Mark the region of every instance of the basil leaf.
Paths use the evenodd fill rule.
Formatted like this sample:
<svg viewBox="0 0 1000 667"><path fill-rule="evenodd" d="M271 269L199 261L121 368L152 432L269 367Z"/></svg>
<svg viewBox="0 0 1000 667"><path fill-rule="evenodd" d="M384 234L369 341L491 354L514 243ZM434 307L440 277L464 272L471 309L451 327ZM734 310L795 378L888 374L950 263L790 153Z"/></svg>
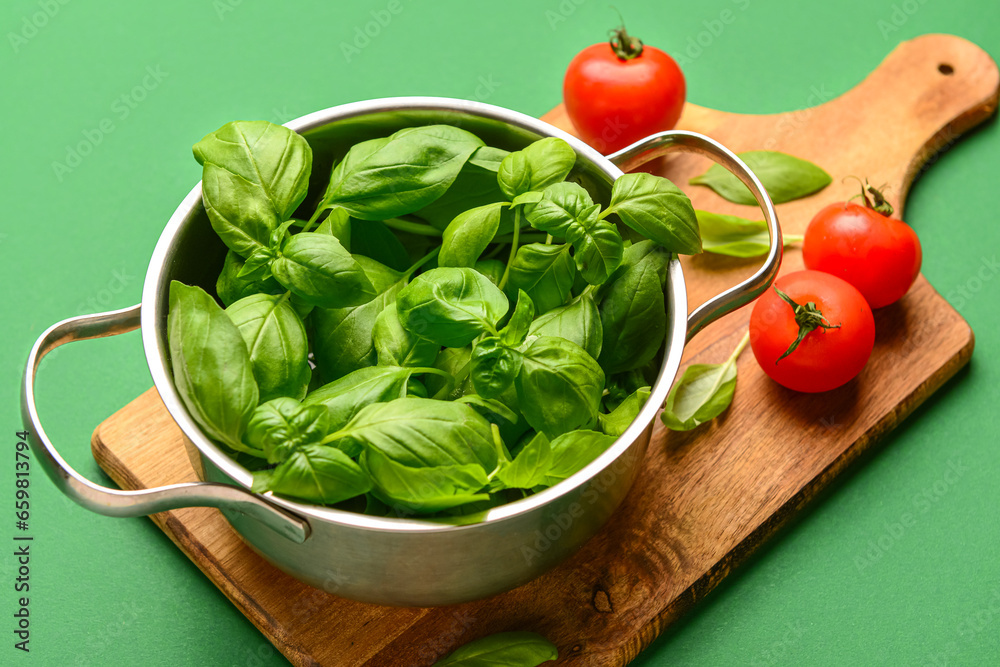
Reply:
<svg viewBox="0 0 1000 667"><path fill-rule="evenodd" d="M534 306L529 296L522 290L518 290L518 297L514 312L507 324L499 333L503 344L512 347L520 346L524 342L535 315Z"/></svg>
<svg viewBox="0 0 1000 667"><path fill-rule="evenodd" d="M471 345L459 348L445 348L441 350L433 366L435 368L451 375L457 382L445 400L454 400L462 396L474 393L470 377L471 359ZM446 380L439 375L429 375L424 379L430 396L434 396L446 388Z"/></svg>
<svg viewBox="0 0 1000 667"><path fill-rule="evenodd" d="M496 235L499 228L502 210L506 206L506 202L486 205L468 210L458 215L444 230L438 262L439 266L473 267L480 256Z"/></svg>
<svg viewBox="0 0 1000 667"><path fill-rule="evenodd" d="M305 406L320 405L325 407L329 415L329 430L333 432L341 429L365 407L375 403L384 403L407 396L408 382L413 373L413 369L389 366L373 366L356 370L309 393L303 401ZM347 452L355 456L360 453L360 449Z"/></svg>
<svg viewBox="0 0 1000 667"><path fill-rule="evenodd" d="M495 285L499 285L506 267L506 264L502 261L494 259L480 260L476 262L474 267L477 271L485 276Z"/></svg>
<svg viewBox="0 0 1000 667"><path fill-rule="evenodd" d="M462 267L440 267L422 273L401 290L397 298L397 308L400 321L405 328L416 335L447 347L463 347L483 332L495 332L495 325L507 312L509 305L502 291L486 278L473 269Z"/></svg>
<svg viewBox="0 0 1000 667"><path fill-rule="evenodd" d="M616 437L621 436L636 418L650 395L650 387L646 386L637 390L623 401L609 414L601 414L598 419L600 429L603 433Z"/></svg>
<svg viewBox="0 0 1000 667"><path fill-rule="evenodd" d="M225 311L240 331L249 353L254 375L259 388L259 401L264 402L283 396L299 399L304 398L311 376L311 369L308 362L309 346L305 327L286 297L263 294L255 294L239 300Z"/></svg>
<svg viewBox="0 0 1000 667"><path fill-rule="evenodd" d="M170 286L168 324L168 343L174 383L187 410L208 436L239 451L246 451L242 444L242 437L252 414L258 403L259 394L249 354L240 331L223 310L203 289L172 281Z"/></svg>
<svg viewBox="0 0 1000 667"><path fill-rule="evenodd" d="M832 180L829 174L813 163L784 153L771 151L750 151L737 154L757 176L776 205L807 196L825 188ZM691 184L708 186L725 199L735 203L756 206L757 202L748 188L735 176L720 165L714 164L703 174L690 180Z"/></svg>
<svg viewBox="0 0 1000 667"><path fill-rule="evenodd" d="M356 255L366 256L394 269L400 271L406 271L411 263L409 254L406 248L397 236L387 225L380 221L371 221L353 220L351 224L351 234L352 252Z"/></svg>
<svg viewBox="0 0 1000 667"><path fill-rule="evenodd" d="M266 491L318 504L332 505L368 492L372 489L371 481L365 471L342 451L336 448L319 445L307 445L296 450L274 470L254 474L253 491L258 493Z"/></svg>
<svg viewBox="0 0 1000 667"><path fill-rule="evenodd" d="M646 254L612 283L600 304L603 340L600 356L598 360L607 373L614 374L642 367L650 361L665 342L666 330L665 298L662 280L670 255L665 252L651 252Z"/></svg>
<svg viewBox="0 0 1000 667"><path fill-rule="evenodd" d="M271 266L272 275L279 283L298 296L303 303L326 308L338 308L360 305L372 300L376 293L371 283L358 263L334 236L309 232L295 235L286 242Z"/></svg>
<svg viewBox="0 0 1000 667"><path fill-rule="evenodd" d="M613 183L611 203L601 217L616 213L624 223L646 238L654 241L671 252L686 254L698 254L702 248L696 216L689 198L668 179L642 172L623 174Z"/></svg>
<svg viewBox="0 0 1000 667"><path fill-rule="evenodd" d="M352 247L351 242L351 238L352 226L350 217L345 209L338 207L331 209L329 214L316 229L315 232L319 234L328 234L336 237L343 247L350 252Z"/></svg>
<svg viewBox="0 0 1000 667"><path fill-rule="evenodd" d="M257 293L280 294L286 290L269 275L262 279L239 275L246 264L243 258L232 250L228 250L224 262L223 267L216 283L216 291L223 304L227 307L243 298Z"/></svg>
<svg viewBox="0 0 1000 667"><path fill-rule="evenodd" d="M516 378L515 385L523 416L532 427L552 438L579 428L591 428L595 425L606 376L599 365L583 348L565 339L543 336L534 340L524 351L521 371Z"/></svg>
<svg viewBox="0 0 1000 667"><path fill-rule="evenodd" d="M466 644L436 663L433 667L498 667L502 666L521 667L536 667L541 664L558 658L558 650L553 644L537 634L528 632L506 632L488 636Z"/></svg>
<svg viewBox="0 0 1000 667"><path fill-rule="evenodd" d="M459 128L445 125L433 125L404 129L394 134L368 154L358 159L346 160L333 172L324 205L340 205L354 217L365 220L381 220L415 212L437 199L451 186L469 157L483 142L472 134Z"/></svg>
<svg viewBox="0 0 1000 667"><path fill-rule="evenodd" d="M735 216L717 214L697 209L697 216L703 242L703 251L742 258L758 257L766 254L770 249L770 239L766 222L762 220L750 220ZM784 247L801 240L801 236L783 235Z"/></svg>
<svg viewBox="0 0 1000 667"><path fill-rule="evenodd" d="M531 299L538 313L544 313L566 303L570 295L576 273L575 265L568 245L548 245L535 243L522 246L518 249L510 268L509 281L511 288L525 291Z"/></svg>
<svg viewBox="0 0 1000 667"><path fill-rule="evenodd" d="M327 412L322 406L305 406L293 398L281 397L266 402L257 407L250 419L245 437L247 443L252 447L262 451L270 464L279 463L287 459L292 452L301 446L318 443L329 433L330 421Z"/></svg>
<svg viewBox="0 0 1000 667"><path fill-rule="evenodd" d="M560 238L565 238L575 249L574 259L577 269L589 284L602 284L621 263L624 245L620 235L613 225L598 218L600 206L593 203L588 192L575 183L560 182L546 188L541 200L525 211L527 220L534 227Z"/></svg>
<svg viewBox="0 0 1000 667"><path fill-rule="evenodd" d="M489 336L478 341L473 349L471 357L471 377L473 385L477 393L486 398L496 398L512 384L521 367L522 358L521 353L503 343L499 337Z"/></svg>
<svg viewBox="0 0 1000 667"><path fill-rule="evenodd" d="M488 478L482 467L476 464L459 464L413 467L395 460L378 449L367 449L361 454L360 463L374 481L373 495L402 514L400 510L421 513L434 513L474 502L489 501L489 493L479 493L488 483Z"/></svg>
<svg viewBox="0 0 1000 667"><path fill-rule="evenodd" d="M378 314L389 304L393 302L402 286L403 275L369 258L358 256L356 260L375 289L377 297L360 306L336 309L317 308L311 317L314 332L312 342L317 364L327 382L336 379L352 371L377 364L377 356L372 334Z"/></svg>
<svg viewBox="0 0 1000 667"><path fill-rule="evenodd" d="M509 153L504 150L487 146L481 146L473 152L453 183L442 196L427 206L414 213L442 231L460 214L468 210L496 202L506 202L505 197L497 182L497 172L502 161Z"/></svg>
<svg viewBox="0 0 1000 667"><path fill-rule="evenodd" d="M580 346L594 359L599 359L603 341L603 331L599 309L592 295L586 292L568 304L552 310L540 316L531 323L528 335L541 336L554 336L566 339Z"/></svg>
<svg viewBox="0 0 1000 667"><path fill-rule="evenodd" d="M394 303L386 306L376 318L372 336L379 366L432 366L442 346L423 338L417 336L403 327L399 319L396 305Z"/></svg>
<svg viewBox="0 0 1000 667"><path fill-rule="evenodd" d="M203 167L203 201L212 226L229 248L247 258L256 249L268 244L270 234L280 222L288 219L305 197L312 163L312 151L305 139L290 129L264 121L235 121L227 124L206 136L193 147L194 156Z"/></svg>
<svg viewBox="0 0 1000 667"><path fill-rule="evenodd" d="M616 437L589 430L576 430L564 434L554 439L550 444L552 455L552 463L545 477L545 485L552 486L568 478L585 467L611 446L615 441Z"/></svg>
<svg viewBox="0 0 1000 667"><path fill-rule="evenodd" d="M661 419L668 429L678 431L688 431L718 416L731 404L735 389L737 376L736 362L749 340L749 333L741 341L727 361L721 364L693 364L687 367L681 378L674 386L668 395Z"/></svg>
<svg viewBox="0 0 1000 667"><path fill-rule="evenodd" d="M500 400L494 399L488 399L476 394L469 394L458 398L453 402L467 404L493 424L498 424L502 421L508 424L515 424L519 421L517 413Z"/></svg>
<svg viewBox="0 0 1000 667"><path fill-rule="evenodd" d="M530 191L540 191L553 184L564 181L574 166L576 158L575 152L569 144L561 139L549 137L532 142L522 150L510 154L503 159L498 170L497 177L500 188L511 199Z"/></svg>
<svg viewBox="0 0 1000 667"><path fill-rule="evenodd" d="M400 464L415 468L448 465L474 464L491 473L497 466L497 456L490 425L486 420L468 405L446 401L418 398L401 398L390 402L371 404L364 408L342 429L326 440L335 442L346 437L361 443L366 451L374 449Z"/></svg>
<svg viewBox="0 0 1000 667"><path fill-rule="evenodd" d="M545 479L552 465L552 454L549 440L544 433L537 433L521 450L510 464L503 466L497 474L497 478L504 488L521 489L530 489L545 484Z"/></svg>

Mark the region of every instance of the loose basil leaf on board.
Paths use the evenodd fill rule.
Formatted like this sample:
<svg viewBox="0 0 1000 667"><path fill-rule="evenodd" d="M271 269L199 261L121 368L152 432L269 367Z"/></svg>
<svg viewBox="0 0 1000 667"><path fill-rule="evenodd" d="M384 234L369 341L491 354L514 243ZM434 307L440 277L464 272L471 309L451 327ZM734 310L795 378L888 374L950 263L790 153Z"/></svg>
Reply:
<svg viewBox="0 0 1000 667"><path fill-rule="evenodd" d="M310 392L303 401L303 406L320 405L325 407L329 414L329 428L331 432L340 430L366 406L376 403L383 403L407 396L408 382L415 369L390 366L372 366L353 371L336 380ZM357 455L360 451L352 451L351 455Z"/></svg>
<svg viewBox="0 0 1000 667"><path fill-rule="evenodd" d="M295 234L283 246L278 256L271 265L271 273L279 283L294 293L303 303L324 308L340 308L360 305L372 300L376 292L361 266L334 236L310 232Z"/></svg>
<svg viewBox="0 0 1000 667"><path fill-rule="evenodd" d="M537 313L541 314L565 304L570 296L576 272L576 268L568 245L549 245L534 243L525 245L519 248L511 265L509 283L512 289L524 290L534 303Z"/></svg>
<svg viewBox="0 0 1000 667"><path fill-rule="evenodd" d="M664 343L666 334L666 313L662 277L669 259L669 252L651 252L646 254L614 281L604 296L600 304L603 340L601 354L598 360L608 374L614 374L642 367L650 361Z"/></svg>
<svg viewBox="0 0 1000 667"><path fill-rule="evenodd" d="M354 217L365 220L383 220L415 212L437 199L450 187L473 152L484 143L474 135L457 127L442 125L432 125L400 130L359 160L345 160L346 166L334 170L324 204L341 206Z"/></svg>
<svg viewBox="0 0 1000 667"><path fill-rule="evenodd" d="M534 142L522 150L510 154L504 158L499 168L497 176L501 190L511 199L530 191L540 191L553 184L564 181L571 171L575 163L576 155L571 146L562 139L548 137Z"/></svg>
<svg viewBox="0 0 1000 667"><path fill-rule="evenodd" d="M433 513L476 502L489 501L490 495L481 492L489 481L487 474L479 464L451 464L427 466L413 466L402 463L378 449L373 448L364 450L359 461L373 481L375 497L394 509L396 514L417 513Z"/></svg>
<svg viewBox="0 0 1000 667"><path fill-rule="evenodd" d="M496 398L506 389L510 387L521 368L522 356L520 352L504 343L498 336L488 336L477 342L473 348L471 359L471 377L473 385L477 393L486 398Z"/></svg>
<svg viewBox="0 0 1000 667"><path fill-rule="evenodd" d="M352 252L356 255L366 256L394 269L400 271L405 271L409 268L411 261L407 249L392 230L387 225L380 221L352 220L351 225L351 234Z"/></svg>
<svg viewBox="0 0 1000 667"><path fill-rule="evenodd" d="M377 317L372 335L379 366L432 366L441 348L438 344L416 335L404 328L400 322L395 302L386 306Z"/></svg>
<svg viewBox="0 0 1000 667"><path fill-rule="evenodd" d="M583 348L565 339L543 336L534 340L524 351L521 370L515 381L519 402L523 415L532 427L552 438L576 429L595 427L606 376L599 365Z"/></svg>
<svg viewBox="0 0 1000 667"><path fill-rule="evenodd" d="M590 463L611 446L617 438L591 430L576 430L562 435L552 440L550 447L552 455L552 462L543 482L548 486L552 486L568 478Z"/></svg>
<svg viewBox="0 0 1000 667"><path fill-rule="evenodd" d="M612 213L617 214L625 224L646 238L654 241L670 251L685 254L701 253L702 247L696 215L689 198L668 179L642 172L622 174L613 184L610 206L601 214L602 218Z"/></svg>
<svg viewBox="0 0 1000 667"><path fill-rule="evenodd" d="M286 460L295 449L305 445L318 443L328 434L330 426L329 416L324 406L307 406L292 398L280 397L263 403L256 408L248 424L245 439L250 446L261 451L269 463L275 464Z"/></svg>
<svg viewBox="0 0 1000 667"><path fill-rule="evenodd" d="M650 387L646 386L637 390L618 405L610 414L599 414L599 427L603 433L616 437L621 436L636 418L650 396Z"/></svg>
<svg viewBox="0 0 1000 667"><path fill-rule="evenodd" d="M525 340L535 316L534 305L527 293L522 290L518 290L518 296L515 308L506 326L499 332L502 342L506 345L513 347L520 346Z"/></svg>
<svg viewBox="0 0 1000 667"><path fill-rule="evenodd" d="M496 202L506 202L505 196L498 186L497 173L502 160L509 154L506 150L481 145L470 157L449 189L440 198L414 213L433 226L443 231L458 215L470 209Z"/></svg>
<svg viewBox="0 0 1000 667"><path fill-rule="evenodd" d="M438 262L439 266L474 267L480 256L496 235L500 224L501 212L507 204L505 202L490 204L468 210L458 215L444 230Z"/></svg>
<svg viewBox="0 0 1000 667"><path fill-rule="evenodd" d="M351 241L351 236L352 226L350 217L346 210L339 207L331 208L329 214L318 226L315 231L320 234L328 234L336 237L341 244L346 250L351 251L352 246Z"/></svg>
<svg viewBox="0 0 1000 667"><path fill-rule="evenodd" d="M575 183L561 182L550 186L544 190L542 198L525 212L531 226L559 238L563 238L575 248L574 259L577 269L589 284L602 284L621 263L624 245L621 237L614 225L599 219L600 206L593 203L587 191Z"/></svg>
<svg viewBox="0 0 1000 667"><path fill-rule="evenodd" d="M704 251L717 254L743 258L759 257L766 254L770 249L770 239L766 222L762 220L750 220L736 216L717 214L700 210L696 210L702 238ZM784 247L802 240L800 236L783 235Z"/></svg>
<svg viewBox="0 0 1000 667"><path fill-rule="evenodd" d="M603 331L599 309L591 293L585 293L575 299L568 304L551 310L535 319L530 326L529 335L540 336L554 336L564 338L580 346L594 359L599 358L603 342Z"/></svg>
<svg viewBox="0 0 1000 667"><path fill-rule="evenodd" d="M222 309L202 288L172 281L169 294L168 341L174 383L188 411L208 436L238 451L246 451L241 439L260 397L249 353L239 330Z"/></svg>
<svg viewBox="0 0 1000 667"><path fill-rule="evenodd" d="M446 347L464 347L483 332L496 333L495 325L507 312L509 305L506 297L501 290L484 276L473 269L462 267L440 267L422 273L399 292L397 306L400 322L408 331Z"/></svg>
<svg viewBox="0 0 1000 667"><path fill-rule="evenodd" d="M248 349L255 379L259 388L259 399L262 403L281 396L297 399L304 398L311 376L311 369L308 362L309 345L305 327L286 296L257 294L242 298L227 309L226 313L240 331Z"/></svg>
<svg viewBox="0 0 1000 667"><path fill-rule="evenodd" d="M731 404L735 389L737 377L736 361L749 341L749 334L746 334L732 354L723 364L694 364L687 367L681 378L674 386L668 395L661 419L668 429L679 431L691 430L721 414Z"/></svg>
<svg viewBox="0 0 1000 667"><path fill-rule="evenodd" d="M262 279L251 277L239 276L245 264L244 259L232 250L228 250L224 262L223 267L216 283L216 291L223 304L227 307L239 300L250 295L259 293L272 294L280 294L287 291L269 275Z"/></svg>
<svg viewBox="0 0 1000 667"><path fill-rule="evenodd" d="M824 189L832 180L829 174L813 163L784 153L771 151L748 151L738 155L756 175L764 186L774 204L779 204L804 197ZM725 199L735 203L756 206L757 202L748 188L734 175L720 165L714 164L703 174L690 180L691 184L708 186Z"/></svg>
<svg viewBox="0 0 1000 667"><path fill-rule="evenodd" d="M552 454L549 440L544 433L537 433L518 453L511 463L501 468L497 475L497 479L505 488L520 489L531 489L545 484L545 479L551 467L552 461Z"/></svg>
<svg viewBox="0 0 1000 667"><path fill-rule="evenodd" d="M377 297L360 306L336 309L316 308L311 317L313 332L312 344L317 364L325 381L332 381L352 371L377 364L377 355L371 335L378 315L388 304L393 302L402 285L404 275L368 258L359 255L356 260L375 289Z"/></svg>
<svg viewBox="0 0 1000 667"><path fill-rule="evenodd" d="M555 645L539 635L531 632L507 632L487 636L466 644L436 663L433 667L535 667L558 658L558 651Z"/></svg>
<svg viewBox="0 0 1000 667"><path fill-rule="evenodd" d="M344 452L334 447L311 444L294 450L276 469L254 473L253 491L257 493L269 492L319 504L332 505L368 492L372 489L371 481L363 469Z"/></svg>

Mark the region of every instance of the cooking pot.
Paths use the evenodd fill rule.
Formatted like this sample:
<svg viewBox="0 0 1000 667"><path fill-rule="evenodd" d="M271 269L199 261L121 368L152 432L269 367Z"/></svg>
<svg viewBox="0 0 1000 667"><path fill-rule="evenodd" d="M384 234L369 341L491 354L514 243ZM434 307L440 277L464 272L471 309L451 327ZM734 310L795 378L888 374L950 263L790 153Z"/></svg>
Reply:
<svg viewBox="0 0 1000 667"><path fill-rule="evenodd" d="M141 303L130 308L68 319L53 325L40 336L30 352L22 385L22 411L35 456L57 486L77 503L102 515L135 517L188 506L217 507L251 548L284 572L304 582L355 600L389 605L426 606L458 603L501 593L537 577L573 553L602 526L622 500L640 471L655 419L677 374L685 342L710 322L762 295L777 274L782 254L781 234L774 208L759 180L737 156L708 137L682 130L657 133L607 157L572 136L540 120L505 108L471 101L426 97L403 97L352 103L312 113L286 124L306 138L315 156L309 193L322 193L333 163L355 143L411 126L442 123L460 126L480 136L487 144L513 151L543 137L561 137L578 153L572 178L590 191L595 200L607 204L614 179L652 159L678 150L699 153L722 165L747 185L761 207L772 243L763 266L749 279L716 296L689 314L681 265L675 256L669 263L666 284L666 345L659 374L638 417L607 451L570 478L546 490L455 523L409 518L379 518L250 492L252 474L202 432L183 405L172 378L167 340L168 288L173 279L213 292L226 249L212 229L203 207L200 183L185 197L168 222L154 249L144 282ZM60 456L41 427L34 399L34 378L42 356L63 343L125 333L141 326L146 359L158 394L181 432L200 481L131 492L106 488L84 479Z"/></svg>

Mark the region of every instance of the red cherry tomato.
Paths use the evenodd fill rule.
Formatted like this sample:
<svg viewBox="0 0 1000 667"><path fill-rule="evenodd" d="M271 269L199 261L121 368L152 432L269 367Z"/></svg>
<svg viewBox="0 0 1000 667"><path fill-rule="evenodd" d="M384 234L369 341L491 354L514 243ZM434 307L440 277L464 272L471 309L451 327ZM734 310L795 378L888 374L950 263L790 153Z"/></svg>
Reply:
<svg viewBox="0 0 1000 667"><path fill-rule="evenodd" d="M685 77L674 59L660 49L644 45L621 28L614 31L611 42L589 46L575 56L566 71L563 90L565 107L580 137L603 154L614 152L651 134L673 128L681 115L686 93Z"/></svg>
<svg viewBox="0 0 1000 667"><path fill-rule="evenodd" d="M875 327L871 309L859 291L841 279L826 273L805 270L791 273L777 279L773 287L760 297L754 305L749 326L751 347L758 362L767 375L785 387L802 392L821 392L839 387L858 375L868 361L874 345ZM801 320L811 319L819 326L805 334L794 350L783 357L799 336ZM782 298L774 288L775 286L801 307L796 309ZM816 320L816 313L808 314L809 304L813 304L823 320Z"/></svg>
<svg viewBox="0 0 1000 667"><path fill-rule="evenodd" d="M872 204L865 195L865 205L850 203L834 203L820 210L807 227L802 246L805 267L835 275L849 282L863 294L872 308L879 308L898 301L908 290L918 275L922 260L922 250L917 235L910 226L900 220L891 218L872 208ZM876 189L868 188L875 196L876 205L881 204L889 216L893 209L886 204Z"/></svg>

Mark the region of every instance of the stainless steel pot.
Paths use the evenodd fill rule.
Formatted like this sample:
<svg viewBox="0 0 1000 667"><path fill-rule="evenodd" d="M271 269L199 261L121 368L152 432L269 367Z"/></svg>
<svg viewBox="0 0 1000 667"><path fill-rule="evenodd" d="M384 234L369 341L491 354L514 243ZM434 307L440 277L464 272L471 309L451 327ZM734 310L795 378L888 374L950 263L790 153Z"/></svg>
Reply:
<svg viewBox="0 0 1000 667"><path fill-rule="evenodd" d="M121 310L72 318L53 325L39 337L30 353L22 386L22 410L35 455L57 486L72 499L92 511L111 516L139 516L187 506L218 507L247 544L275 566L306 583L357 600L390 605L427 606L464 602L508 590L535 578L569 556L600 528L624 497L638 474L656 417L678 370L685 342L708 323L760 296L776 276L781 258L781 235L773 205L756 176L734 154L708 137L677 130L656 134L608 157L549 124L517 112L479 102L411 96L359 102L312 113L286 124L306 137L315 152L311 192L321 192L332 163L354 143L413 125L448 123L464 127L495 146L514 151L542 137L561 137L575 149L579 160L572 176L606 204L613 181L624 172L666 153L688 151L705 155L737 175L757 198L768 226L772 247L763 265L752 277L700 306L689 315L681 264L675 259L669 263L666 292L667 342L660 373L639 416L611 448L571 478L540 493L484 513L476 524L448 525L426 520L372 517L249 492L252 475L203 434L187 412L173 384L166 338L169 282L174 279L212 289L226 250L211 228L202 205L200 183L187 195L166 225L150 260L140 305ZM98 486L77 474L56 451L40 424L34 400L35 373L42 356L63 343L130 332L141 325L145 354L157 391L185 439L202 481L138 491L123 491Z"/></svg>

